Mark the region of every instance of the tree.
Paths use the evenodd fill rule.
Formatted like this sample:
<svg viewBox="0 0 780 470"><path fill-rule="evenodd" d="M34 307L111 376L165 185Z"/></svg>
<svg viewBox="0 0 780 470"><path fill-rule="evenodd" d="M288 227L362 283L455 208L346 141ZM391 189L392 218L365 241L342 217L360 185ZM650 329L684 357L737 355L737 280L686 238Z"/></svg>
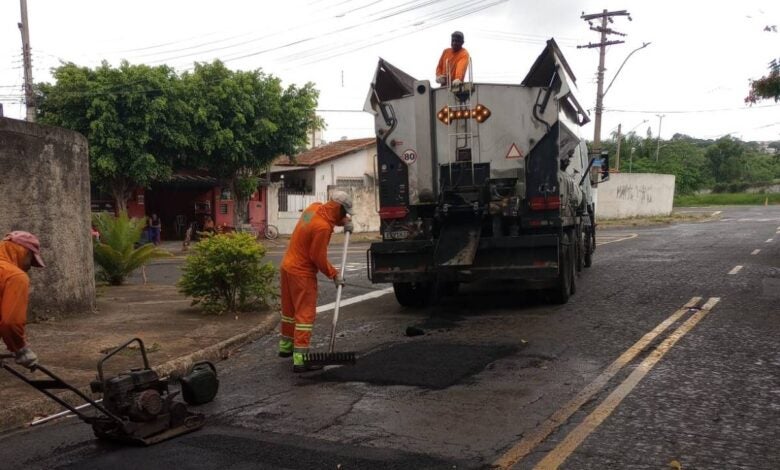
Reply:
<svg viewBox="0 0 780 470"><path fill-rule="evenodd" d="M749 93L745 100L746 103L753 104L762 99L772 99L776 102L780 101L780 59L773 59L769 64L769 74L758 79L751 81Z"/></svg>
<svg viewBox="0 0 780 470"><path fill-rule="evenodd" d="M744 152L744 148L739 141L729 136L725 136L717 140L714 144L707 148L705 155L709 162L710 169L716 182L732 182L740 180L740 162Z"/></svg>
<svg viewBox="0 0 780 470"><path fill-rule="evenodd" d="M136 187L149 187L152 182L168 178L172 170L172 161L187 144L188 129L187 111L178 86L178 78L170 67L164 66L131 65L124 61L117 69L104 62L94 70L68 63L54 69L55 84L42 83L37 85L39 122L69 128L85 135L89 141L90 166L92 182L113 195L118 212L126 211L126 202Z"/></svg>
<svg viewBox="0 0 780 470"><path fill-rule="evenodd" d="M192 163L220 179L230 188L235 202L234 219L235 226L246 220L248 199L258 188L258 177L265 172L276 157L283 154L294 155L307 141L307 130L318 124L315 114L318 92L310 82L301 88L292 85L283 90L280 79L259 70L249 71L231 71L218 60L211 63L197 63L193 72L182 75L192 119L193 141Z"/></svg>

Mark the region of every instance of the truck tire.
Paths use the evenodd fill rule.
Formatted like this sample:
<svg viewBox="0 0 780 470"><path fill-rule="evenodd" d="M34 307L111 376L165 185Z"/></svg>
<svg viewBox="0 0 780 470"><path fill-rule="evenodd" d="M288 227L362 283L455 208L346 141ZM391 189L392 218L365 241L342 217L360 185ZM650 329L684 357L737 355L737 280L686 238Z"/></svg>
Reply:
<svg viewBox="0 0 780 470"><path fill-rule="evenodd" d="M575 259L576 271L577 273L581 272L584 266L584 260L587 249L586 246L587 232L586 234L585 228L580 225L576 229L576 250Z"/></svg>
<svg viewBox="0 0 780 470"><path fill-rule="evenodd" d="M432 287L431 283L409 282L398 282L393 284L394 294L399 304L405 307L418 308L422 308L427 306L430 300Z"/></svg>
<svg viewBox="0 0 780 470"><path fill-rule="evenodd" d="M552 291L552 301L557 304L563 304L567 303L572 293L572 288L574 280L575 262L573 257L574 247L568 240L572 240L568 234L564 234L560 244L559 257L559 272L557 282L555 287Z"/></svg>
<svg viewBox="0 0 780 470"><path fill-rule="evenodd" d="M595 222L592 214L589 214L590 221L590 225L584 230L585 240L584 267L588 268L592 266L593 258L593 254L595 250L596 237L595 234Z"/></svg>

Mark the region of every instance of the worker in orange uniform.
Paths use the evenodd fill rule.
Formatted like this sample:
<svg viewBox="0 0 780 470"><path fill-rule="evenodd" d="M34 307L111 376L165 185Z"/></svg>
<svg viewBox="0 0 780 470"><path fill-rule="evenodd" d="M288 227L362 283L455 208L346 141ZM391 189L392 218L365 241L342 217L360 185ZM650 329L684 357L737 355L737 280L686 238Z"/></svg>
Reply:
<svg viewBox="0 0 780 470"><path fill-rule="evenodd" d="M16 363L34 370L38 361L37 356L28 346L26 341L25 330L29 297L29 279L27 272L31 266L41 267L45 266L40 254L40 243L37 237L29 232L21 231L14 231L7 234L0 243L0 336L10 352L14 354Z"/></svg>
<svg viewBox="0 0 780 470"><path fill-rule="evenodd" d="M352 212L352 204L350 196L342 191L335 191L327 203L314 202L304 211L294 230L280 268L281 288L281 336L279 346L279 357L293 357L293 372L301 372L318 369L322 367L304 364L303 356L308 350L315 321L317 301L317 273L321 272L338 286L344 284L344 280L328 259L327 249L335 226L343 226L345 232L352 232L353 228L350 216Z"/></svg>
<svg viewBox="0 0 780 470"><path fill-rule="evenodd" d="M463 33L459 31L454 31L451 36L451 48L445 49L442 53L436 69L436 82L444 86L448 85L447 80L451 80L451 85L456 86L460 85L463 81L469 64L469 54L466 49L462 47L464 42L464 37Z"/></svg>

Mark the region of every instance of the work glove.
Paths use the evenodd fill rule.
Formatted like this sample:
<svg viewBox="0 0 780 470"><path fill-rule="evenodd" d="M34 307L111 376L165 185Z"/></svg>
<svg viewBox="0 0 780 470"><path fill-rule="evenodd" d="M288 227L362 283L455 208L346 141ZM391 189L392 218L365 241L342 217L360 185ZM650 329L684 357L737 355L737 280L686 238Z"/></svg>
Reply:
<svg viewBox="0 0 780 470"><path fill-rule="evenodd" d="M32 369L36 367L38 363L38 359L36 354L26 346L15 353L15 362L20 365Z"/></svg>
<svg viewBox="0 0 780 470"><path fill-rule="evenodd" d="M455 87L460 86L462 83L462 81L458 79L456 79L452 81L452 86Z"/></svg>
<svg viewBox="0 0 780 470"><path fill-rule="evenodd" d="M341 274L337 274L333 279L334 285L337 287L342 286L342 288L345 284L345 282Z"/></svg>
<svg viewBox="0 0 780 470"><path fill-rule="evenodd" d="M436 77L436 82L442 85L446 84L447 80L447 79L445 75L440 75Z"/></svg>
<svg viewBox="0 0 780 470"><path fill-rule="evenodd" d="M354 229L353 222L350 220L345 223L343 227L345 233L353 233Z"/></svg>

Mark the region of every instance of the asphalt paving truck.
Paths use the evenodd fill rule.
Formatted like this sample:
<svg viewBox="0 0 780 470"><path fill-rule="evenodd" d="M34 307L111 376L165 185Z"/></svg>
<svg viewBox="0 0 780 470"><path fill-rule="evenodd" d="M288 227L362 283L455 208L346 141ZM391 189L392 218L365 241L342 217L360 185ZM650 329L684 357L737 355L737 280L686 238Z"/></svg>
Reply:
<svg viewBox="0 0 780 470"><path fill-rule="evenodd" d="M474 83L471 77L471 65L466 80L433 88L428 80L418 80L380 58L364 109L374 115L377 140L376 175L378 190L377 202L382 240L371 245L367 253L369 279L374 283L392 283L397 301L404 306L424 306L457 289L460 283L484 280L518 280L530 290L544 289L555 303L565 303L576 290L576 272L591 265L595 244L595 184L609 177L604 155L592 159L578 129L590 120L575 95L575 77L554 40L550 39L521 84Z"/></svg>

